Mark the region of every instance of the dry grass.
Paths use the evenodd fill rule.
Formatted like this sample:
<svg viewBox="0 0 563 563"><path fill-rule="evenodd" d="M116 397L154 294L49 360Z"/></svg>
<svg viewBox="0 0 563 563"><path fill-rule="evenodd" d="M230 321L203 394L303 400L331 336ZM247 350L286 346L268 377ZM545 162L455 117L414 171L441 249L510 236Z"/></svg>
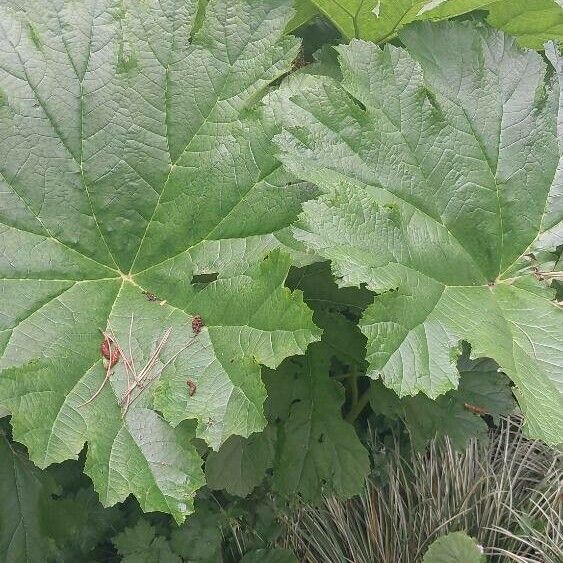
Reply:
<svg viewBox="0 0 563 563"><path fill-rule="evenodd" d="M520 421L513 419L504 422L500 430L494 433L489 444L473 441L463 452L456 452L448 440L434 441L424 454L411 453L408 460L393 451L388 466L388 481L383 487L368 481L362 494L349 502L326 498L321 507L301 506L286 522L285 545L294 549L302 561L310 563L418 563L431 542L441 535L451 531L463 530L476 538L493 561L561 563L563 559L561 492L562 481L561 456L541 443L525 439L520 432Z"/></svg>

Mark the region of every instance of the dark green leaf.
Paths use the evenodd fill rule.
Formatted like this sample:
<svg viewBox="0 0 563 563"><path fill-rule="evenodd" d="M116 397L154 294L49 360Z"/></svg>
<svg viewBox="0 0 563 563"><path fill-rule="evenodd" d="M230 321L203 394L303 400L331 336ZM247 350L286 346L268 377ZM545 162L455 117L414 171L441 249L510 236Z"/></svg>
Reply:
<svg viewBox="0 0 563 563"><path fill-rule="evenodd" d="M274 455L275 441L275 429L269 425L263 432L253 434L247 438L242 438L238 436L234 436L224 443L218 452L211 452L206 459L205 473L208 486L212 489L223 489L231 494L246 497L254 488L258 486L264 477L266 470L272 467Z"/></svg>
<svg viewBox="0 0 563 563"><path fill-rule="evenodd" d="M298 561L294 554L288 549L277 548L275 549L261 549L246 553L241 560L241 563L298 563Z"/></svg>
<svg viewBox="0 0 563 563"><path fill-rule="evenodd" d="M330 354L322 343L313 346L304 358L288 360L276 371L267 374L271 422L279 422L278 438L274 468L274 486L277 491L286 494L298 493L306 500L318 500L322 493L350 497L359 492L369 471L369 461L367 452L359 440L352 425L342 420L341 409L344 399L344 393L341 385L329 377Z"/></svg>
<svg viewBox="0 0 563 563"><path fill-rule="evenodd" d="M37 469L17 446L10 443L4 435L0 435L0 495L2 499L0 511L0 559L7 563L43 563L49 542L42 524L45 513L45 506L55 488L55 483L49 475Z"/></svg>
<svg viewBox="0 0 563 563"><path fill-rule="evenodd" d="M142 519L134 526L125 530L114 539L114 544L122 558L122 563L153 563L157 561L160 563L182 563L182 559L171 551L169 542L163 537L157 536L154 528L146 520Z"/></svg>

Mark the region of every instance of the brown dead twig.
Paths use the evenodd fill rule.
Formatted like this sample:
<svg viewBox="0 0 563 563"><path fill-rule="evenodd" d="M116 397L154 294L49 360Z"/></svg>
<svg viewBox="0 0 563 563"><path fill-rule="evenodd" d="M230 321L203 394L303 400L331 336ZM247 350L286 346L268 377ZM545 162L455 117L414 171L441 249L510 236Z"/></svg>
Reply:
<svg viewBox="0 0 563 563"><path fill-rule="evenodd" d="M104 340L101 347L102 355L106 363L106 374L99 388L89 399L77 406L81 407L93 402L101 392L113 373L112 369L119 359L122 358L127 378L127 387L119 402L122 409L122 418L126 415L131 404L140 397L144 390L158 378L166 367L172 363L180 354L192 345L200 331L202 327L192 327L194 334L183 347L174 354L154 374L153 371L172 332L172 327L166 329L144 366L138 371L136 371L131 345L134 317L132 313L129 329L128 342L128 356L119 344L111 327L108 322L109 332L101 330ZM200 317L195 317L200 321Z"/></svg>

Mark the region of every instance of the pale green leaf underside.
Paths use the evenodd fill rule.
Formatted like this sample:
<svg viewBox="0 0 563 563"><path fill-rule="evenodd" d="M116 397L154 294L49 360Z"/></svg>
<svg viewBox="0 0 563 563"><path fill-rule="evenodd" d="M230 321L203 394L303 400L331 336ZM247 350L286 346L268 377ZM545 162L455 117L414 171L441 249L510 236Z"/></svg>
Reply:
<svg viewBox="0 0 563 563"><path fill-rule="evenodd" d="M464 532L452 532L435 540L430 546L424 556L422 563L449 563L456 560L460 563L482 563L486 560L482 553L482 548L477 544L476 540L470 537Z"/></svg>
<svg viewBox="0 0 563 563"><path fill-rule="evenodd" d="M299 44L282 33L292 13L286 0L212 0L198 17L197 0L4 1L0 7L0 370L0 405L12 413L15 438L28 446L32 460L41 466L75 457L88 441L87 469L104 504L113 504L134 492L144 509L168 511L179 521L190 511L195 490L203 484L201 460L178 425L185 419L198 419L197 434L215 449L232 434L247 436L265 426L262 406L265 396L259 364L275 367L288 355L300 354L320 335L298 292L292 294L282 287L290 265L289 258L274 249L281 247L276 232L289 226L310 192L283 170L269 148L276 123L255 104L269 84L289 69ZM100 329L110 330L140 371L169 328L169 337L156 364L154 375L170 360L158 383L147 387L122 419L121 399L129 382L122 360L115 367L111 382L95 400L83 406L103 381ZM198 274L219 274L218 279L202 290L190 280ZM206 327L195 337L192 332L192 318L201 314ZM191 397L186 384L189 377L197 382L197 392Z"/></svg>
<svg viewBox="0 0 563 563"><path fill-rule="evenodd" d="M286 131L278 138L282 160L298 175L315 183L328 192L318 200L307 203L297 234L309 247L332 261L333 269L343 285L364 285L380 294L364 314L360 325L368 340L369 374L381 378L401 396L421 391L433 398L458 385L456 362L462 340L470 341L474 355L493 357L514 382L529 434L557 443L563 440L562 320L560 308L551 301L551 293L525 272L525 253L548 225L543 223L559 157L557 137L558 82L539 55L520 50L509 37L481 25L450 23L414 26L400 35L408 50L388 46L384 49L359 41L339 48L344 79L341 85L328 78L309 77L298 90L278 97ZM562 219L550 216L551 226Z"/></svg>

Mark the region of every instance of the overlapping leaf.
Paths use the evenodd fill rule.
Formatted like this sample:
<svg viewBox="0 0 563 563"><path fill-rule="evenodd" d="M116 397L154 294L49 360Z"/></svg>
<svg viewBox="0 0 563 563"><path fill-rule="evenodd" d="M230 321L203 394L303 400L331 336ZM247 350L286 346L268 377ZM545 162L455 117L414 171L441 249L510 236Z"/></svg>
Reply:
<svg viewBox="0 0 563 563"><path fill-rule="evenodd" d="M486 439L489 427L482 415L490 415L497 424L500 415L512 415L515 405L508 379L499 374L495 363L488 359L469 360L464 354L458 363L460 377L459 388L433 400L421 393L413 397L405 397L401 399L391 390L385 387L380 381L372 382L370 393L370 403L375 413L403 420L415 448L423 450L433 438L447 436L455 449L463 450L472 438Z"/></svg>
<svg viewBox="0 0 563 563"><path fill-rule="evenodd" d="M206 459L205 472L207 483L211 489L223 489L231 494L246 497L256 487L260 484L264 477L267 469L273 465L275 442L275 428L269 425L263 432L253 434L246 439L238 436L231 437L221 448L218 452L211 452Z"/></svg>
<svg viewBox="0 0 563 563"><path fill-rule="evenodd" d="M395 36L403 26L416 20L437 19L445 19L477 9L483 8L496 0L325 0L311 0L335 25L347 39L356 38L378 42L382 42Z"/></svg>
<svg viewBox="0 0 563 563"><path fill-rule="evenodd" d="M528 252L544 231L561 228L552 195L557 193L559 150L557 139L558 83L552 68L533 52L520 50L512 39L481 24L420 24L400 34L408 50L389 46L383 49L359 40L339 49L343 74L342 84L326 77L302 77L297 91L290 82L277 101L286 132L278 138L283 160L293 171L327 191L318 201L306 203L298 235L311 248L332 261L333 271L343 285L361 285L380 294L362 316L361 327L368 340L369 373L403 396L423 392L433 399L458 385L456 363L462 340L470 341L474 355L494 358L514 383L530 434L553 443L563 442L562 315L550 292L528 266Z"/></svg>
<svg viewBox="0 0 563 563"><path fill-rule="evenodd" d="M560 0L536 0L531 3L525 0L300 0L299 5L301 14L311 13L309 5L313 4L328 17L347 39L355 38L373 41L378 43L392 39L406 25L415 21L447 19L476 10L485 10L489 12L487 22L516 36L521 45L542 50L545 42L552 39L560 41L563 36L563 7Z"/></svg>
<svg viewBox="0 0 563 563"><path fill-rule="evenodd" d="M489 13L487 20L490 24L515 36L521 45L540 50L548 40L563 41L563 2L559 0L536 0L530 3L523 0L502 0L492 3L487 9Z"/></svg>
<svg viewBox="0 0 563 563"><path fill-rule="evenodd" d="M31 458L40 466L75 457L88 441L86 468L105 506L135 493L144 509L169 511L180 521L191 509L194 492L202 483L201 461L180 422L197 418L197 435L216 448L232 434L247 435L262 428L265 390L260 378L259 363L274 367L288 355L301 353L320 335L299 295L282 288L290 263L285 255L267 252L279 246L275 233L291 223L309 191L291 178L271 155L270 142L276 124L255 105L269 84L289 69L298 49L297 40L282 35L292 10L284 0L188 0L4 1L0 7L0 366L0 404L13 414L14 437L28 446ZM89 403L106 374L100 351L101 329L109 331L124 352L100 395ZM124 369L127 356L139 374L152 356L154 365L143 385L136 386L131 370ZM203 288L191 280L199 274L218 274L218 279ZM203 317L204 328L192 331L194 315ZM152 382L163 370L155 400Z"/></svg>

